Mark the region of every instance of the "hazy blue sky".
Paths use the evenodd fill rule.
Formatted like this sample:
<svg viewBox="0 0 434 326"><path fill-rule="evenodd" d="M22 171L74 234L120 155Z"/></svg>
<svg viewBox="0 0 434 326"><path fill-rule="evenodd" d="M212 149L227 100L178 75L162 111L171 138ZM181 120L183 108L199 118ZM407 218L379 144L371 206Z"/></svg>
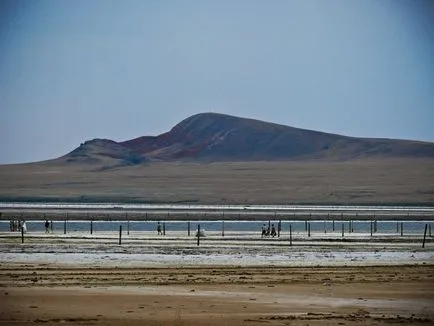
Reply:
<svg viewBox="0 0 434 326"><path fill-rule="evenodd" d="M434 141L434 1L342 0L257 1L253 0L173 1L168 0L112 1L107 0L23 1L0 0L0 163L17 163L55 158L72 150L82 142L94 138L107 138L118 141L165 132L183 119L196 113L213 111L311 129L354 136L398 138Z"/></svg>

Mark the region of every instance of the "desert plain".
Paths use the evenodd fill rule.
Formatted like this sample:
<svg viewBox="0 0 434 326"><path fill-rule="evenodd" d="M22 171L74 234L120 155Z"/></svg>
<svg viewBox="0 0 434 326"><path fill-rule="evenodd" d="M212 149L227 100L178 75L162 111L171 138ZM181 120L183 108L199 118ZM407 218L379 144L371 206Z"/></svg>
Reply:
<svg viewBox="0 0 434 326"><path fill-rule="evenodd" d="M148 325L152 326L187 325L244 325L248 326L269 325L432 325L434 321L434 250L431 236L425 248L421 249L421 238L395 241L381 239L373 245L370 241L339 241L334 245L329 243L294 242L294 247L279 243L242 242L234 244L210 242L197 252L193 240L188 244L127 241L120 246L116 244L116 235L111 239L88 238L76 240L34 234L23 245L18 237L2 236L0 254L0 325ZM433 205L433 161L419 160L391 160L386 162L362 161L335 163L262 163L168 164L102 168L58 165L54 163L4 166L0 169L0 196L2 200L59 201L120 201L164 203L271 204L352 204ZM278 264L266 258L278 251ZM248 260L243 253L246 248L253 248Z"/></svg>
<svg viewBox="0 0 434 326"><path fill-rule="evenodd" d="M254 162L176 163L156 163L133 166L111 166L103 163L93 164L67 164L57 160L27 164L0 166L0 201L86 202L174 203L209 204L299 204L340 205L434 205L434 164L432 159L414 158L390 158L388 159L367 159L333 162L324 161Z"/></svg>

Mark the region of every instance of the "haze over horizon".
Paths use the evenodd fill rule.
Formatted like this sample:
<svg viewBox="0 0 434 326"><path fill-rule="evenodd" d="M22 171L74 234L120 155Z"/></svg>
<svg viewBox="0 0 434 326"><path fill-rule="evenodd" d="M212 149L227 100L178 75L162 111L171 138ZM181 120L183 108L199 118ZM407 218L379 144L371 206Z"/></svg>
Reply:
<svg viewBox="0 0 434 326"><path fill-rule="evenodd" d="M105 1L3 0L0 6L0 164L31 162L56 158L72 150L84 141L96 138L105 138L122 141L146 135L157 135L167 131L186 117L202 112L214 112L261 120L301 128L358 137L377 137L434 141L434 2L429 0L401 1L320 1L227 1Z"/></svg>

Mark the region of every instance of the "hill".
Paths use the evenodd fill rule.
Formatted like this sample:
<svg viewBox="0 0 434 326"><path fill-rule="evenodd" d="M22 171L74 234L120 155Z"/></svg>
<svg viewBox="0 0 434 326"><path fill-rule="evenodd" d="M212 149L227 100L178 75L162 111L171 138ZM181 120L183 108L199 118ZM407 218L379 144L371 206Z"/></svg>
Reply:
<svg viewBox="0 0 434 326"><path fill-rule="evenodd" d="M158 136L145 136L122 142L98 139L89 141L64 157L67 162L87 162L91 163L107 161L120 164L138 164L151 161L179 162L218 162L279 161L321 160L336 161L371 158L395 158L399 157L416 158L434 158L434 143L404 140L365 138L358 138L307 130L255 120L214 113L203 113L189 117L178 124L169 131Z"/></svg>
<svg viewBox="0 0 434 326"><path fill-rule="evenodd" d="M95 139L81 144L79 147L60 159L60 161L67 163L90 164L88 165L96 164L100 164L113 167L118 165L122 166L127 165L133 165L142 163L146 161L144 156L129 148L111 140L103 139Z"/></svg>
<svg viewBox="0 0 434 326"><path fill-rule="evenodd" d="M123 142L101 139L87 141L71 152L58 159L43 162L0 166L0 201L40 201L180 203L245 204L335 204L434 205L434 143L399 140L355 138L301 129L249 119L211 113L195 115L182 121L168 132L158 136L146 136Z"/></svg>

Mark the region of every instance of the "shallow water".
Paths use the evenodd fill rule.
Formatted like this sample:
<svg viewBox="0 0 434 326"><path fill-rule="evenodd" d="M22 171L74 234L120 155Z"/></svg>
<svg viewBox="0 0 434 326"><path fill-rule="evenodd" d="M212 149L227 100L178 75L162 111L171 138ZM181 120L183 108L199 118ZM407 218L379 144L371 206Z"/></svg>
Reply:
<svg viewBox="0 0 434 326"><path fill-rule="evenodd" d="M67 232L90 232L91 228L93 232L118 232L121 225L124 231L156 231L157 223L160 222L162 231L164 227L167 235L172 231L183 231L187 232L190 224L191 233L196 231L199 225L202 230L214 232L250 232L256 232L260 233L263 226L268 227L274 225L277 231L279 221L275 220L267 221L197 221L193 222L183 221L102 221L71 220L69 221L53 221L53 230L55 233L64 232L65 225ZM290 226L293 232L306 232L310 226L310 233L341 233L343 228L345 233L349 232L370 234L372 227L375 234L375 225L369 221L323 221L317 220L306 223L305 221L281 221L281 232L289 232ZM401 234L401 225L403 229L403 234L424 234L425 225L429 226L434 224L432 221L376 221L376 233ZM28 232L41 232L45 230L44 221L27 221L26 223ZM0 232L6 232L10 230L10 225L9 221L0 221Z"/></svg>

